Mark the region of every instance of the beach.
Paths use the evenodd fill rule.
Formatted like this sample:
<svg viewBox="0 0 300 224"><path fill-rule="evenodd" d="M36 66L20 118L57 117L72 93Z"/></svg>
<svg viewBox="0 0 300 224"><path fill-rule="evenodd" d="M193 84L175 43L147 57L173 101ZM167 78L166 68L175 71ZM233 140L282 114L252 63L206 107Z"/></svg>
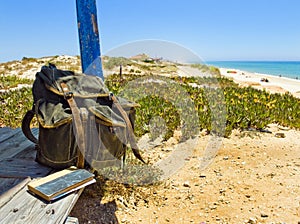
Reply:
<svg viewBox="0 0 300 224"><path fill-rule="evenodd" d="M238 83L241 87L250 86L254 88L268 91L271 93L285 93L289 92L290 93L294 96L298 98L300 98L300 80L289 78L272 75L263 74L244 71L236 69L220 68L219 68L221 75L228 78L233 79L234 82Z"/></svg>

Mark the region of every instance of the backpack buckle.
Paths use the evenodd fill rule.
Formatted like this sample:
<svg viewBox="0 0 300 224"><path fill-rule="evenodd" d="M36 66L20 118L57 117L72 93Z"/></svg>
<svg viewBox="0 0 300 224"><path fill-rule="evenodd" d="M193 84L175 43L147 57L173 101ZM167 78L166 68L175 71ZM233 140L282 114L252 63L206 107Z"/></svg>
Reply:
<svg viewBox="0 0 300 224"><path fill-rule="evenodd" d="M111 101L114 95L111 91L109 94L109 101Z"/></svg>
<svg viewBox="0 0 300 224"><path fill-rule="evenodd" d="M73 92L69 91L70 92L65 92L64 94L64 98L67 100L71 98L73 98L74 95Z"/></svg>

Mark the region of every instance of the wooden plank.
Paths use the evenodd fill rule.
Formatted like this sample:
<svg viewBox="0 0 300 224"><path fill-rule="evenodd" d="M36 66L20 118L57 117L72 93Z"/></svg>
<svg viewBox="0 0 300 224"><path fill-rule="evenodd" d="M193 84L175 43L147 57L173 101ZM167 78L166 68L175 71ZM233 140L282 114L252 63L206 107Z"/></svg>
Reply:
<svg viewBox="0 0 300 224"><path fill-rule="evenodd" d="M25 149L14 156L13 158L25 159L35 161L37 150L36 150L34 145L30 146Z"/></svg>
<svg viewBox="0 0 300 224"><path fill-rule="evenodd" d="M47 167L42 165L38 163L33 160L22 159L14 158L9 158L1 161L0 166L0 177L29 177L34 178L39 177L43 177L47 175L51 172L52 168Z"/></svg>
<svg viewBox="0 0 300 224"><path fill-rule="evenodd" d="M70 194L63 198L55 202L51 203L46 203L43 201L38 199L27 192L27 187L25 187L17 193L10 201L0 208L0 219L2 223L31 223L35 224L42 223L64 223L83 190L82 189L74 193Z"/></svg>
<svg viewBox="0 0 300 224"><path fill-rule="evenodd" d="M1 180L0 187L0 194L1 196L10 189L17 185L25 179L29 178L27 177L16 178L10 177L0 177L0 182Z"/></svg>
<svg viewBox="0 0 300 224"><path fill-rule="evenodd" d="M14 195L20 191L25 185L31 181L31 178L27 177L25 178L0 178L1 183L0 186L0 207L1 207L7 203L8 201L12 199Z"/></svg>
<svg viewBox="0 0 300 224"><path fill-rule="evenodd" d="M84 188L82 188L75 193L76 194L76 198L75 196L68 207L67 207L65 215L61 221L64 221L61 223L65 222L65 221L75 205L80 196L84 190Z"/></svg>
<svg viewBox="0 0 300 224"><path fill-rule="evenodd" d="M18 131L17 129L13 129L8 127L2 127L4 128L0 128L0 144L10 138L14 136Z"/></svg>
<svg viewBox="0 0 300 224"><path fill-rule="evenodd" d="M22 151L29 147L32 147L34 144L25 137L20 128L16 129L15 128L16 133L14 133L14 135L4 141L0 143L0 157L1 159L6 158L11 158L13 157ZM38 129L32 129L33 134L36 135L38 134Z"/></svg>
<svg viewBox="0 0 300 224"><path fill-rule="evenodd" d="M78 218L74 217L67 217L67 219L64 224L79 224Z"/></svg>

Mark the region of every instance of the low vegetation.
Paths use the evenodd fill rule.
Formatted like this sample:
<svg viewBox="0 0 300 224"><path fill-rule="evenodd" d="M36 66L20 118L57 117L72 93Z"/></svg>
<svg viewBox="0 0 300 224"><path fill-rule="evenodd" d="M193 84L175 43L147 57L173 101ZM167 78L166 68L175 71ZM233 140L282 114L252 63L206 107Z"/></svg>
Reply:
<svg viewBox="0 0 300 224"><path fill-rule="evenodd" d="M3 90L9 90L9 89L17 87L20 84L32 84L33 81L29 79L21 78L17 76L5 76L1 75L0 78L0 89Z"/></svg>
<svg viewBox="0 0 300 224"><path fill-rule="evenodd" d="M0 127L8 126L9 127L16 128L21 126L21 123L22 119L26 112L32 108L33 101L31 88L24 88L12 91L0 92L0 112L1 116L0 123Z"/></svg>
<svg viewBox="0 0 300 224"><path fill-rule="evenodd" d="M135 69L131 69L121 77L117 73L106 78L105 82L109 89L116 94L121 95L142 105L137 110L137 114L135 130L137 136L141 136L147 133L151 132L151 128L155 128L164 134L164 139L170 138L175 130L182 127L187 137L191 137L197 132L205 129L209 133L213 133L228 137L234 129L249 130L247 129L263 130L269 123L276 123L298 129L300 128L300 100L289 94L271 94L265 91L257 90L251 87L241 88L230 80L219 76L216 68L209 67L201 65L192 65L201 70L212 71L217 75L213 77L180 77L172 75L168 78L164 78L146 73L147 75L136 74ZM20 127L22 118L27 110L31 109L32 103L32 97L31 88L23 88L19 90L0 92L0 101L1 105L0 110L1 115L0 126ZM19 83L31 84L32 80L21 79L14 76L1 76L1 89L7 89L15 86ZM118 66L121 62L127 65L135 63L128 59L122 58L106 60L108 64L104 63L104 67ZM148 93L144 87L138 88L136 86L130 87L130 83L141 78L148 79ZM167 87L161 86L164 91L154 91L155 87L153 80L161 80L156 84L167 82ZM179 106L181 99L192 102L193 107ZM153 119L160 119L159 125L153 126ZM195 122L194 117L185 115L187 114L192 115L193 113L197 115L197 122ZM128 87L133 88L132 91L125 91ZM34 59L22 59L31 61ZM175 67L169 64L168 67ZM151 62L149 66L154 66ZM185 96L180 98L175 96ZM221 125L226 123L226 127ZM157 68L162 67L160 64ZM149 80L152 76L152 81ZM158 136L151 136L154 138Z"/></svg>
<svg viewBox="0 0 300 224"><path fill-rule="evenodd" d="M198 78L194 77L176 77L171 79L176 82L181 88L168 89L167 95L174 96L188 93L195 106L195 110L199 119L199 126L200 130L206 129L209 132L228 137L231 133L233 129L248 130L263 130L269 123L277 123L283 126L287 126L298 129L300 128L300 100L289 94L272 94L268 92L255 89L251 87L243 88L239 87L229 79L218 77L211 78L211 77ZM132 94L131 99L138 98L137 103L141 104L141 109L138 109L137 114L136 134L139 136L149 132L149 123L152 117L159 116L163 118L168 129L165 136L165 140L172 136L173 131L180 127L180 120L178 112L167 96L156 94L142 98L138 96L139 92ZM130 81L134 80L136 77L130 75L121 79L116 76L110 76L106 81L110 89L117 94L123 91ZM212 119L220 124L213 124ZM223 129L221 123L227 124ZM223 118L224 114L226 119Z"/></svg>
<svg viewBox="0 0 300 224"><path fill-rule="evenodd" d="M115 67L119 67L120 65L125 66L131 65L133 62L130 60L124 57L103 57L103 65L104 69L106 69L110 70L114 68Z"/></svg>

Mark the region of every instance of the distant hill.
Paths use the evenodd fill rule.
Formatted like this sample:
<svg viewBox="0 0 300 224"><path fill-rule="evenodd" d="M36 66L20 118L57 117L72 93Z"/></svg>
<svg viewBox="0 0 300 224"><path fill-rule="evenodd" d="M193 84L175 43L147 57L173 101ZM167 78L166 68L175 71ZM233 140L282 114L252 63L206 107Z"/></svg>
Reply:
<svg viewBox="0 0 300 224"><path fill-rule="evenodd" d="M140 54L130 58L102 56L104 75L105 77L122 72L125 76L126 74L141 75L159 75L171 77L176 76L209 76L213 73L218 75L218 71L204 65L181 64L169 61L165 61L161 58L151 58L145 54ZM79 56L59 55L61 56L50 56L39 58L29 58L25 57L21 60L16 60L4 63L0 63L0 76L16 76L20 78L34 79L36 72L40 71L41 67L50 63L55 64L60 69L65 70L69 70L77 72L81 72L81 62Z"/></svg>
<svg viewBox="0 0 300 224"><path fill-rule="evenodd" d="M79 56L70 56L63 55L59 56L53 56L38 58L29 58L25 57L21 60L16 60L4 63L0 63L0 75L8 76L10 75L14 75L18 76L22 78L34 79L35 77L36 72L38 72L42 66L51 63L55 64L55 65L61 69L67 70L71 70L75 71L80 72L81 68L81 64Z"/></svg>

